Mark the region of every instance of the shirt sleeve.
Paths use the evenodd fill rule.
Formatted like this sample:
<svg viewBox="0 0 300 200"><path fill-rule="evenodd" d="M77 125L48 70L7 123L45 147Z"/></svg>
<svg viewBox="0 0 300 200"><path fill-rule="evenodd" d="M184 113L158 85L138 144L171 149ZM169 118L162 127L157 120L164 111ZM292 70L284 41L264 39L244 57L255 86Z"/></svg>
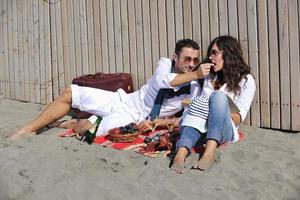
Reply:
<svg viewBox="0 0 300 200"><path fill-rule="evenodd" d="M173 73L171 72L172 62L170 59L166 58L161 58L159 61L156 69L154 75L150 78L149 83L151 85L154 87L156 87L156 91L157 90L161 88L175 88L176 90L176 87L172 87L170 84L170 82L174 79L177 74L178 73Z"/></svg>
<svg viewBox="0 0 300 200"><path fill-rule="evenodd" d="M236 104L240 111L240 113L242 121L244 121L252 103L255 93L256 88L255 81L252 75L247 75L247 80L245 79L241 82L240 87L241 85L241 94L237 97Z"/></svg>

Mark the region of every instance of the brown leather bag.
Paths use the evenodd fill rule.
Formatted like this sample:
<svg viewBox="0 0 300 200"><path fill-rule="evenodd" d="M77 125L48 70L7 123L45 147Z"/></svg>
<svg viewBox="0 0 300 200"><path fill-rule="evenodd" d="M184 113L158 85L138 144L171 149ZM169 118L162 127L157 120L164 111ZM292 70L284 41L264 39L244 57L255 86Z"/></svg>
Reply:
<svg viewBox="0 0 300 200"><path fill-rule="evenodd" d="M115 92L116 91L121 88L127 93L132 93L133 91L133 85L132 76L128 73L123 73L107 74L100 72L99 73L93 74L83 75L73 79L72 84L76 84L80 86L84 86L96 88ZM71 117L83 119L83 118L87 118L92 115L91 114L75 109L75 114Z"/></svg>

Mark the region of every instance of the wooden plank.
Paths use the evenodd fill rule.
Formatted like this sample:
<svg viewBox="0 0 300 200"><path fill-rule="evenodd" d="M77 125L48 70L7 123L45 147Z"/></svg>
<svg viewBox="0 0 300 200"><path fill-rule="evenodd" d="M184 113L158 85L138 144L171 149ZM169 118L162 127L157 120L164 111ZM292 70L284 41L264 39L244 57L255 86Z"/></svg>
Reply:
<svg viewBox="0 0 300 200"><path fill-rule="evenodd" d="M159 1L158 12L158 18L159 24L158 22L159 30L159 46L160 52L159 56L162 57L168 57L168 53L167 38L167 27L166 23L167 19L166 12L166 2L165 0L161 0Z"/></svg>
<svg viewBox="0 0 300 200"><path fill-rule="evenodd" d="M45 70L46 70L45 65L45 45L44 47L45 41L44 42L46 33L44 29L44 18L43 1L39 1L38 8L38 19L39 23L38 34L38 45L39 55L39 63L38 67L40 71L40 72L38 75L40 80L39 85L40 83L39 91L40 89L40 103L45 104L46 104L46 80L45 82L46 77Z"/></svg>
<svg viewBox="0 0 300 200"><path fill-rule="evenodd" d="M30 102L34 102L35 97L34 84L34 50L33 46L34 40L33 41L34 36L33 29L34 24L33 17L33 0L28 0L28 39L28 47L29 58L28 62L29 70L29 78Z"/></svg>
<svg viewBox="0 0 300 200"><path fill-rule="evenodd" d="M288 1L286 0L280 0L276 3L278 3L278 30L280 34L279 35L279 55L280 65L279 63L280 69L280 81L282 84L280 85L281 103L281 129L285 129L290 130L291 126L290 121L291 121L290 116L291 116L290 103L291 99L289 98L291 97L290 90L290 68L289 70L290 63L289 58L290 54L289 49L289 36L288 29L289 31L288 22Z"/></svg>
<svg viewBox="0 0 300 200"><path fill-rule="evenodd" d="M69 86L70 85L72 80L71 77L71 68L74 67L70 65L70 55L69 44L68 23L68 11L67 2L66 0L64 1L60 1L61 7L61 20L62 36L63 58L64 74L65 82L65 86ZM71 0L67 0L69 1Z"/></svg>
<svg viewBox="0 0 300 200"><path fill-rule="evenodd" d="M24 83L24 53L23 27L23 12L22 14L23 6L23 1L19 0L16 1L17 27L17 43L18 49L17 53L18 61L17 66L18 64L18 69L17 73L19 78L19 84L18 82L19 91L17 95L19 100L25 101L24 86L25 86Z"/></svg>
<svg viewBox="0 0 300 200"><path fill-rule="evenodd" d="M122 43L123 61L123 66L124 72L130 73L130 62L129 53L130 55L129 48L129 35L128 18L128 13L127 4L127 0L121 0L121 13L122 19L121 17L122 31Z"/></svg>
<svg viewBox="0 0 300 200"><path fill-rule="evenodd" d="M235 0L228 0L228 5L229 21L229 34L234 37L238 38L238 27L237 10L237 4L240 3L239 1ZM251 10L255 11L256 9L256 7L251 7Z"/></svg>
<svg viewBox="0 0 300 200"><path fill-rule="evenodd" d="M2 3L2 25L2 29L3 33L1 38L3 47L3 58L4 76L4 85L4 98L10 99L8 98L10 97L9 90L9 67L8 42L8 33L7 35L8 27L8 23L7 14L8 10L7 5L7 1L1 1Z"/></svg>
<svg viewBox="0 0 300 200"><path fill-rule="evenodd" d="M144 51L143 30L143 25L142 6L142 1L140 0L135 0L135 6L136 30L136 41L137 47L136 45L137 51L137 68L138 86L140 88L146 82L145 77L144 55Z"/></svg>
<svg viewBox="0 0 300 200"><path fill-rule="evenodd" d="M83 67L82 63L82 59L81 38L80 15L80 0L75 0L73 1L74 13L74 29L75 49L75 58L76 72L76 76L79 76L83 74L83 70L82 67Z"/></svg>
<svg viewBox="0 0 300 200"><path fill-rule="evenodd" d="M82 64L82 73L84 74L88 74L89 72L88 52L88 41L87 36L88 38L87 31L87 21L86 4L86 0L80 0L79 3L79 11L80 29L80 39L81 43L80 44L81 48Z"/></svg>
<svg viewBox="0 0 300 200"><path fill-rule="evenodd" d="M100 4L99 0L94 0L93 3L94 21L94 25L95 49L95 71L98 72L102 72L102 58L101 41L101 29L100 20L101 22L100 15Z"/></svg>
<svg viewBox="0 0 300 200"><path fill-rule="evenodd" d="M167 36L168 44L168 55L171 57L174 52L174 47L176 42L175 29L175 20L174 5L174 1L172 0L166 0L167 18L167 32L168 38Z"/></svg>
<svg viewBox="0 0 300 200"><path fill-rule="evenodd" d="M300 131L300 122L299 118L300 114L300 81L299 77L300 73L299 68L299 33L299 18L297 0L291 0L289 1L288 2L289 34L289 43L290 61L290 65L291 75L290 79L291 83L291 118L291 130L298 131Z"/></svg>
<svg viewBox="0 0 300 200"><path fill-rule="evenodd" d="M115 56L116 58L115 49L115 42L114 35L113 33L115 32L114 25L114 14L113 5L113 1L107 1L107 22L108 40L108 47L109 65L109 69L110 73L115 73L116 71L116 61Z"/></svg>
<svg viewBox="0 0 300 200"><path fill-rule="evenodd" d="M134 0L129 0L128 3L128 10L129 16L128 14L129 28L130 32L129 33L129 42L130 60L130 72L132 76L133 80L133 85L137 90L138 86L137 61L137 53L136 44L137 46L136 37L136 28L135 19Z"/></svg>
<svg viewBox="0 0 300 200"><path fill-rule="evenodd" d="M278 23L277 19L278 19L277 11L276 0L269 0L268 3L268 21L269 25L268 29L269 47L269 51L270 73L270 82L271 90L270 88L271 108L271 128L274 128L279 129L281 125L280 100L280 91L279 62L279 58L278 35Z"/></svg>
<svg viewBox="0 0 300 200"><path fill-rule="evenodd" d="M45 91L45 103L47 104L53 101L52 84L51 62L51 51L50 26L50 5L49 1L43 1L43 5L44 21L44 30L45 34L44 39L44 46L45 66Z"/></svg>
<svg viewBox="0 0 300 200"><path fill-rule="evenodd" d="M184 37L187 38L192 38L193 29L192 22L192 14L191 14L192 12L191 1L184 1L183 6L183 21L184 33Z"/></svg>
<svg viewBox="0 0 300 200"><path fill-rule="evenodd" d="M12 30L13 40L13 59L14 75L14 79L13 79L15 90L14 98L18 100L21 100L20 91L21 91L20 86L20 70L21 66L19 64L19 54L18 56L19 49L18 42L19 38L18 27L18 17L17 0L12 0L12 12L13 21L12 19L13 26Z"/></svg>
<svg viewBox="0 0 300 200"><path fill-rule="evenodd" d="M88 55L88 66L85 67L88 68L88 73L94 73L96 72L95 61L95 48L94 23L94 19L93 4L93 0L86 0L86 7L87 13L86 11L87 19L87 37Z"/></svg>
<svg viewBox="0 0 300 200"><path fill-rule="evenodd" d="M210 22L210 40L212 40L218 36L219 36L219 31L218 8L218 4L217 0L210 0L209 3L209 12L210 18L209 16Z"/></svg>
<svg viewBox="0 0 300 200"><path fill-rule="evenodd" d="M150 0L150 16L151 36L152 44L151 42L152 50L152 71L155 71L157 63L160 58L159 47L159 39L158 41L159 35L159 30L157 24L159 23L158 21L157 4L157 0Z"/></svg>
<svg viewBox="0 0 300 200"><path fill-rule="evenodd" d="M184 38L184 34L183 29L184 29L183 22L184 24L183 19L183 5L182 0L174 0L175 12L174 10L175 16L175 24L176 36L176 40L182 39Z"/></svg>
<svg viewBox="0 0 300 200"><path fill-rule="evenodd" d="M200 1L196 0L192 0L191 2L192 12L191 10L192 15L193 29L192 27L193 32L192 36L193 40L194 40L199 44L200 50L200 57L201 59L206 55L203 55L203 49L201 48L202 44L202 39L201 41L202 36L201 19L201 15L199 14L200 6Z"/></svg>
<svg viewBox="0 0 300 200"><path fill-rule="evenodd" d="M76 77L77 75L76 69L75 52L75 36L74 31L75 33L74 20L74 13L73 4L73 0L68 0L67 3L67 14L68 32L68 37L69 55L70 73L70 78L72 79ZM53 69L53 66L52 67Z"/></svg>
<svg viewBox="0 0 300 200"><path fill-rule="evenodd" d="M24 72L24 89L23 87L24 93L24 100L26 101L30 101L30 91L29 86L30 88L29 81L29 54L28 33L28 24L30 19L28 17L28 10L29 2L30 1L27 0L23 1L22 10L23 22L22 20L23 26L23 39L22 37L23 42L23 46L24 64L24 68L23 66Z"/></svg>
<svg viewBox="0 0 300 200"><path fill-rule="evenodd" d="M227 35L229 32L229 22L232 19L228 17L229 13L227 12L229 12L228 4L227 0L219 0L219 31L220 35ZM230 20L228 20L229 18ZM237 13L237 10L236 11Z"/></svg>
<svg viewBox="0 0 300 200"><path fill-rule="evenodd" d="M41 103L41 92L40 88L41 84L40 73L40 68L39 45L39 36L40 38L39 31L40 22L39 19L39 1L33 1L33 56L34 76L34 82L35 98L35 102L37 103Z"/></svg>
<svg viewBox="0 0 300 200"><path fill-rule="evenodd" d="M206 57L207 52L206 52L211 40L210 39L210 32L209 13L209 9L208 0L203 0L199 2L201 3L200 6L201 19L202 35L202 47L201 47L203 51L203 55L205 55Z"/></svg>
<svg viewBox="0 0 300 200"><path fill-rule="evenodd" d="M51 25L51 63L52 69L51 73L53 74L53 81L52 79L53 87L53 96L56 97L59 95L59 79L58 75L59 75L57 52L57 40L56 21L57 21L56 17L55 0L51 0L50 3L50 15L51 21L50 19Z"/></svg>
<svg viewBox="0 0 300 200"><path fill-rule="evenodd" d="M0 1L0 45L0 67L0 100L0 102L3 97L4 99L5 93L5 80L4 76L5 76L4 57L4 51L3 38L4 32L3 34L4 25L3 20L4 10L3 5L3 1Z"/></svg>
<svg viewBox="0 0 300 200"><path fill-rule="evenodd" d="M260 108L259 93L260 95L259 86L259 76L258 55L258 50L257 21L256 4L256 0L247 0L247 7L248 27L248 31L249 39L248 37L249 44L248 42L249 50L249 65L251 66L252 72L255 78L256 84L256 92L253 100L251 112L251 125L258 126L260 126Z"/></svg>
<svg viewBox="0 0 300 200"><path fill-rule="evenodd" d="M239 28L239 41L242 47L243 51L243 55L245 60L248 65L249 63L248 40L248 36L247 17L247 0L239 0L238 7ZM249 125L251 124L250 120L251 116L251 112L248 112L247 116L243 123Z"/></svg>
<svg viewBox="0 0 300 200"><path fill-rule="evenodd" d="M152 60L151 51L152 47L151 42L151 36L150 17L150 10L149 1L142 1L143 28L144 42L144 50L143 48L144 56L144 65L145 81L147 81L151 76L153 72L152 71Z"/></svg>
<svg viewBox="0 0 300 200"><path fill-rule="evenodd" d="M122 35L121 12L121 5L120 0L115 0L113 5L114 15L114 26L115 30L114 33L115 43L115 47L116 64L115 62L116 68L116 72L123 72L123 61L122 42Z"/></svg>
<svg viewBox="0 0 300 200"><path fill-rule="evenodd" d="M56 35L57 59L58 75L57 73L58 81L58 92L60 95L61 91L65 88L65 71L64 69L65 67L63 63L63 42L62 35L61 16L61 6L60 2L62 1L56 1L55 6L56 30ZM85 48L81 48L84 49L85 51Z"/></svg>
<svg viewBox="0 0 300 200"><path fill-rule="evenodd" d="M268 21L267 2L265 1L258 1L257 3L258 13L258 19L259 49L259 64L260 68L259 73L260 87L261 97L260 95L261 115L261 126L270 128L270 120L271 116L270 109L270 96L269 73L269 67L270 69L269 60L268 35Z"/></svg>
<svg viewBox="0 0 300 200"><path fill-rule="evenodd" d="M107 23L107 19L106 4L106 0L100 0L100 6L101 24L101 40L102 56L102 60L103 72L108 73L109 73L109 61L108 48Z"/></svg>
<svg viewBox="0 0 300 200"><path fill-rule="evenodd" d="M8 34L8 44L9 53L8 51L9 59L9 82L10 94L9 98L11 99L15 99L15 88L16 90L14 72L15 71L14 62L14 50L13 52L14 47L13 44L14 46L13 39L14 41L13 26L13 12L12 7L13 1L9 1L8 3L7 1L8 11Z"/></svg>

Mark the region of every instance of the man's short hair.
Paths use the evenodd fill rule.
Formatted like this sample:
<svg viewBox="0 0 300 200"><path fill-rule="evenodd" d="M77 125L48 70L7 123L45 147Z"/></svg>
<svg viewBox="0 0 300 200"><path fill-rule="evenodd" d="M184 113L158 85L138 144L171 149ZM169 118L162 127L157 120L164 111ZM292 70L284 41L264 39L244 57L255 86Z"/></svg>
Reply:
<svg viewBox="0 0 300 200"><path fill-rule="evenodd" d="M200 48L197 42L194 41L190 39L181 39L183 40L179 40L176 42L175 51L176 54L179 55L182 49L182 48L186 47L188 48L192 48L196 50L199 50Z"/></svg>

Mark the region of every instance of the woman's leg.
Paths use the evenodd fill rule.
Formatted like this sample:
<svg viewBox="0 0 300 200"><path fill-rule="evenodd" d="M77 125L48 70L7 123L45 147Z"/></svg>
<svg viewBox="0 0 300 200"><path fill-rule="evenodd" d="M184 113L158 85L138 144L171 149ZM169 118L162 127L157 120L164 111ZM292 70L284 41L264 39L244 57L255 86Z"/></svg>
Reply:
<svg viewBox="0 0 300 200"><path fill-rule="evenodd" d="M180 138L177 142L176 145L177 151L175 157L173 161L172 169L174 169L178 174L184 173L184 165L186 157L191 153L193 147L199 139L201 135L201 133L197 130L195 128L189 127L181 127L181 131L180 129L181 134Z"/></svg>
<svg viewBox="0 0 300 200"><path fill-rule="evenodd" d="M216 149L219 144L227 141L231 141L233 134L230 111L226 94L220 91L215 91L210 97L210 109L208 119L208 127L206 143L206 147L204 152L196 167L201 170L207 170L215 160L216 156Z"/></svg>

